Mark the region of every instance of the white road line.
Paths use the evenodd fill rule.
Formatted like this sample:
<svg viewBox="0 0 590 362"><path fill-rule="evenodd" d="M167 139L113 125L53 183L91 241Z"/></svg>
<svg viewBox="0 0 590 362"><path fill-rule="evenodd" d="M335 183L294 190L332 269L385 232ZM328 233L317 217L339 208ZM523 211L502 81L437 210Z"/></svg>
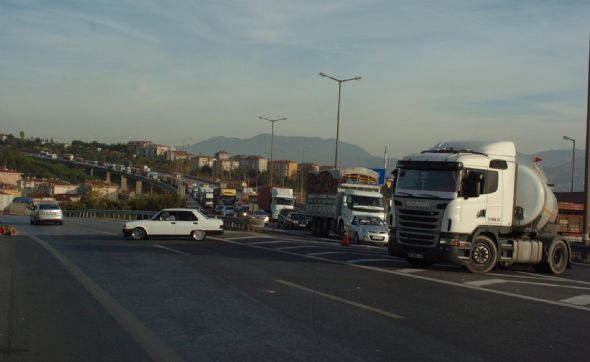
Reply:
<svg viewBox="0 0 590 362"><path fill-rule="evenodd" d="M405 274L421 272L423 272L426 270L422 269L411 268L407 268L405 269L398 269L397 272Z"/></svg>
<svg viewBox="0 0 590 362"><path fill-rule="evenodd" d="M154 244L154 247L162 249L173 252L174 253L187 256L190 256L191 254L178 250L161 245L158 244Z"/></svg>
<svg viewBox="0 0 590 362"><path fill-rule="evenodd" d="M143 325L140 320L135 317L121 305L109 294L65 256L45 241L34 235L26 234L55 257L104 308L123 329L140 345L153 360L160 361L183 361L183 359L173 350L163 342L150 330Z"/></svg>
<svg viewBox="0 0 590 362"><path fill-rule="evenodd" d="M273 238L273 237L261 235L253 235L251 236L245 236L237 237L225 238L228 240L243 240L248 239L265 238Z"/></svg>
<svg viewBox="0 0 590 362"><path fill-rule="evenodd" d="M349 252L341 251L331 251L329 252L318 252L305 254L305 256L309 256L312 257L325 255L336 254L346 254Z"/></svg>
<svg viewBox="0 0 590 362"><path fill-rule="evenodd" d="M241 244L248 245L264 245L282 243L288 243L292 241L280 240L273 240L271 241L266 241L250 243L243 243Z"/></svg>
<svg viewBox="0 0 590 362"><path fill-rule="evenodd" d="M371 259L359 259L347 260L348 263L354 264L358 264L368 262L383 262L385 261L394 262L394 260L385 258L375 258Z"/></svg>
<svg viewBox="0 0 590 362"><path fill-rule="evenodd" d="M590 295L579 295L581 296L577 296L561 300L561 302L582 306L590 305Z"/></svg>
<svg viewBox="0 0 590 362"><path fill-rule="evenodd" d="M508 277L526 279L557 281L569 282L574 283L586 284L590 285L590 282L581 281L577 280L558 277L541 275L533 273L526 272L520 271L515 271L515 272L524 275L516 275L504 273L488 273L485 275L504 277Z"/></svg>
<svg viewBox="0 0 590 362"><path fill-rule="evenodd" d="M292 246L276 248L278 250L289 250L305 248L317 248L317 246L311 245L304 245L302 246Z"/></svg>
<svg viewBox="0 0 590 362"><path fill-rule="evenodd" d="M294 256L313 259L330 263L339 264L362 269L385 273L431 282L488 293L506 296L524 300L537 302L562 307L590 312L590 307L575 305L552 300L539 298L515 293L465 284L458 282L449 281L421 275L417 275L413 273L404 273L397 270L382 268L359 264L352 264L341 261L324 258L307 254L300 254L288 251L275 250L255 245L242 243L215 237L210 237L210 239L221 241L238 245L265 250L272 250L276 252Z"/></svg>
<svg viewBox="0 0 590 362"><path fill-rule="evenodd" d="M404 317L398 314L393 313L367 305L353 301L329 294L322 292L293 283L280 279L275 279L275 282L297 289L303 291L308 292L312 294L321 296L328 299L336 301L362 309L371 312L394 319L404 319Z"/></svg>
<svg viewBox="0 0 590 362"><path fill-rule="evenodd" d="M560 288L564 288L582 290L590 290L590 287L585 287L569 285L558 284L554 284L537 282L521 281L513 280L511 281L507 281L511 283L522 284L524 284L542 286Z"/></svg>
<svg viewBox="0 0 590 362"><path fill-rule="evenodd" d="M490 285L496 284L500 284L508 282L507 280L499 279L482 279L484 280L480 280L465 282L463 284L480 287Z"/></svg>

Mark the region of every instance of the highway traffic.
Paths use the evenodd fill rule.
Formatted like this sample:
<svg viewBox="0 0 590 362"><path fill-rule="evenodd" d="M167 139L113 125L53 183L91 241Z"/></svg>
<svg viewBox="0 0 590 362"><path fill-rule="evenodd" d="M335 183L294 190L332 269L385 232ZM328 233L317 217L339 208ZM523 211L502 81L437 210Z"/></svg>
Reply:
<svg viewBox="0 0 590 362"><path fill-rule="evenodd" d="M576 264L558 277L535 273L529 265L495 270L486 274L471 274L458 265L441 264L428 268L412 268L405 259L390 256L385 247L369 245L340 246L339 240L311 235L303 231L226 232L199 242L185 238L155 237L137 241L122 237L122 222L67 218L64 225L29 225L28 217L0 216L0 223L17 226L17 237L0 236L0 354L2 360L168 360L402 360L583 360L590 351L583 327L590 322L590 267Z"/></svg>

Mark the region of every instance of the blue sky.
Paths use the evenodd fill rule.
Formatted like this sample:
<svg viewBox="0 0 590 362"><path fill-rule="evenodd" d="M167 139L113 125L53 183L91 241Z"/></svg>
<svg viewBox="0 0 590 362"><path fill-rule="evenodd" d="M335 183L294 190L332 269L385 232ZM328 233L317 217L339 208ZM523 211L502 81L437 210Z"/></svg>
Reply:
<svg viewBox="0 0 590 362"><path fill-rule="evenodd" d="M564 133L583 141L586 112L590 1L487 1L467 0L445 1L284 1L280 0L188 1L119 0L115 1L0 1L0 131L69 140L74 139L122 142L132 139L150 139L159 143L179 145L188 136L200 141L215 136L248 137L271 130L268 122L258 120L258 116L289 118L277 124L276 134L335 137L337 83L318 76L320 71L342 79L358 75L364 79L343 84L341 124L341 140L357 144L377 156L387 146L392 157L423 149L443 139L511 139L524 152L570 147L560 138Z"/></svg>

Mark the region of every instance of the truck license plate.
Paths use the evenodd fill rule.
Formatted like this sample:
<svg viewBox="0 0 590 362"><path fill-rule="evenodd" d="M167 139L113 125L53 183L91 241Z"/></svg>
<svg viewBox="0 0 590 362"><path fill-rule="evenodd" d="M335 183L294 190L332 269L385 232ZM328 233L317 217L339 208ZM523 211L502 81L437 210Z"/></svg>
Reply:
<svg viewBox="0 0 590 362"><path fill-rule="evenodd" d="M418 259L423 259L423 254L419 253L411 252L409 252L407 253L408 257Z"/></svg>

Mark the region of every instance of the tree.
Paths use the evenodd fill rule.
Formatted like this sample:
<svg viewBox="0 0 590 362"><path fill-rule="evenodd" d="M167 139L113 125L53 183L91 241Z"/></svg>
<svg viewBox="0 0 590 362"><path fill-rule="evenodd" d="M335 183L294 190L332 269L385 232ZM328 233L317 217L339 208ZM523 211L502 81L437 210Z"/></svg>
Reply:
<svg viewBox="0 0 590 362"><path fill-rule="evenodd" d="M21 130L19 134L21 140L24 140L25 136L25 135L24 131Z"/></svg>

